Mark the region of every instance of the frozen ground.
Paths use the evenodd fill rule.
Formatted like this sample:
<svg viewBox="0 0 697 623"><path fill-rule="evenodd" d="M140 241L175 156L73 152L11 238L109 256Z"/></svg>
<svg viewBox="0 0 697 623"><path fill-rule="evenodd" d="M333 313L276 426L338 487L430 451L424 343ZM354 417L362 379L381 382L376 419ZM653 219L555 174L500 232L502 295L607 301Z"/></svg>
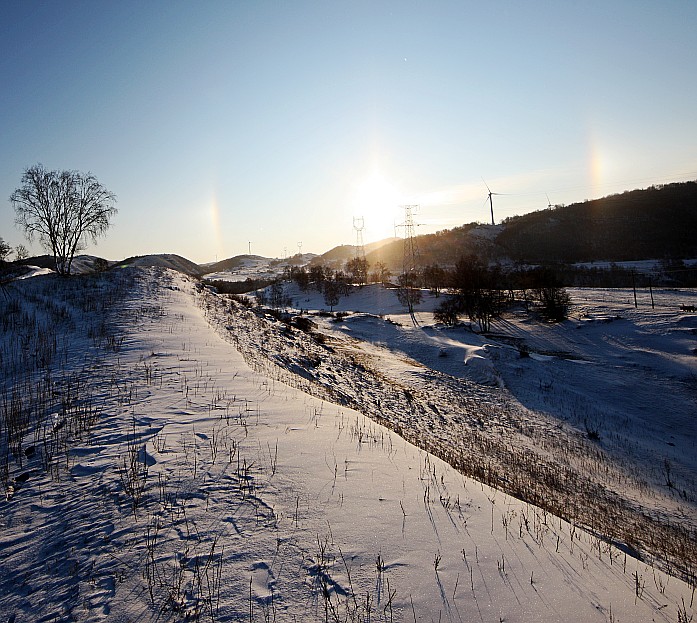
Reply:
<svg viewBox="0 0 697 623"><path fill-rule="evenodd" d="M417 314L420 326L415 328L397 301L394 292L370 285L341 300L337 310L354 311L341 323L323 321L323 327L332 333L356 338L380 360L379 368L391 367L395 352L405 355L424 367L458 378L505 389L526 408L547 415L597 439L597 445L652 484L666 485L666 462L670 463L670 479L677 489L694 496L697 486L697 314L680 309L696 305L697 293L693 290L655 290L652 305L649 291L639 291L636 308L631 289L571 289L572 318L556 326L540 322L522 311L509 313L493 323L490 334L479 336L468 325L445 327L434 324L431 312L439 300L427 295ZM320 310L324 305L318 293L302 293L293 288L290 292L299 308Z"/></svg>
<svg viewBox="0 0 697 623"><path fill-rule="evenodd" d="M694 303L695 291L656 290L652 309L648 291L638 295L638 308L634 308L631 291L574 290L574 318L560 325L547 325L516 312L495 323L491 334L482 337L465 326L450 328L434 325L430 311L438 300L427 296L418 314L418 328L404 315L393 291L371 286L356 290L336 307L342 311L356 310L339 322L315 315L322 334L330 339L333 350L349 356L360 367L325 363L333 356L304 341L310 360L324 360L324 366L307 365L308 357L278 356L284 345L267 338L255 342L253 352L310 379L310 392L321 386L338 398L379 420L473 476L574 519L636 549L667 559L695 560L696 403L695 315L680 310ZM300 292L289 287L296 306L307 311L324 306L317 292ZM402 391L410 397L407 409L400 399Z"/></svg>
<svg viewBox="0 0 697 623"><path fill-rule="evenodd" d="M438 447L454 433L449 425L476 426L470 438L499 449L501 438L535 446L558 415L533 404L526 412L508 390L507 371L480 336L428 328L426 311L421 329L389 323L365 311L342 324L321 322L310 334L254 313L222 297L195 288L194 283L176 273L155 269L127 269L65 282L45 275L13 284L3 305L1 402L7 495L0 508L0 621L160 621L179 620L264 621L689 621L694 615L694 588L584 530L468 477L377 423L379 419L424 445ZM475 373L476 383L455 372L460 364Z"/></svg>

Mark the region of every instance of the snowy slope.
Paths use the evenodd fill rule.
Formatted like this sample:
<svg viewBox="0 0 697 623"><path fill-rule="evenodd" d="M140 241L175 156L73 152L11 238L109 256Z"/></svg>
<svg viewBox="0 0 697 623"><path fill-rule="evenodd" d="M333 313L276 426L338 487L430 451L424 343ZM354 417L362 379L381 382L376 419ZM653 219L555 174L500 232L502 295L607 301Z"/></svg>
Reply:
<svg viewBox="0 0 697 623"><path fill-rule="evenodd" d="M9 459L8 499L0 504L0 619L16 621L154 621L194 619L228 621L569 621L677 621L693 615L691 586L627 555L592 534L470 479L352 409L322 400L294 387L300 377L281 374L263 353L254 360L246 344L279 339L287 345L278 357L305 357L300 337L193 286L183 275L157 269L129 269L65 285L60 293L41 277L13 285L11 296L41 323L58 317L56 358L37 369L37 379L51 367L51 388L43 405L52 415L37 432L28 427L16 457ZM6 325L2 337L4 362L14 363L11 346L20 323ZM341 358L317 362L327 375L340 373ZM4 375L3 392L8 397L8 382L21 383L20 365Z"/></svg>

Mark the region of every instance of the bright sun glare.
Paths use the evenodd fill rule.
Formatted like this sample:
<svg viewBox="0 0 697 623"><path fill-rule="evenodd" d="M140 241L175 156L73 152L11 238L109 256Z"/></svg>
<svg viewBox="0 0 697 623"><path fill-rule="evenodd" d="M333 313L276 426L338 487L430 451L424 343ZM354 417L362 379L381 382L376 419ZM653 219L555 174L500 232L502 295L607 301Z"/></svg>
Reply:
<svg viewBox="0 0 697 623"><path fill-rule="evenodd" d="M401 195L398 189L378 171L373 171L370 175L366 176L356 184L352 209L355 217L363 217L365 226L366 240L376 240L393 236L395 222L398 217L398 210L401 200Z"/></svg>

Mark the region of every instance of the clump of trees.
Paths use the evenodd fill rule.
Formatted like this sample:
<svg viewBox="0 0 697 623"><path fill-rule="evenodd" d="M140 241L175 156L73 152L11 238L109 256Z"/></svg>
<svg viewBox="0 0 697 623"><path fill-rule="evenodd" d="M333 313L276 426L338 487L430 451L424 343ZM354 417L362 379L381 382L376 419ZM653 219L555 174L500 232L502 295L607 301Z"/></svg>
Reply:
<svg viewBox="0 0 697 623"><path fill-rule="evenodd" d="M546 269L540 269L532 273L533 290L536 299L539 303L539 312L545 319L551 322L560 322L568 318L568 314L570 306L570 298L565 288L562 287L556 275L552 270Z"/></svg>
<svg viewBox="0 0 697 623"><path fill-rule="evenodd" d="M368 272L369 264L365 257L356 257L346 262L346 271L350 277L352 282L361 285L361 286L366 284L368 280Z"/></svg>
<svg viewBox="0 0 697 623"><path fill-rule="evenodd" d="M21 186L11 194L10 199L15 211L15 222L24 232L29 242L36 238L54 257L56 271L62 275L70 275L72 262L76 252L84 249L88 238L94 242L110 228L112 218L117 212L115 206L116 196L99 183L94 174L75 171L49 171L40 164L26 168L21 180Z"/></svg>
<svg viewBox="0 0 697 623"><path fill-rule="evenodd" d="M452 271L443 277L444 283L448 282L452 293L435 311L434 316L437 321L452 325L458 320L460 315L467 315L471 321L477 321L482 331L486 332L490 330L491 321L501 313L505 307L507 299L503 286L501 272L498 267L489 267L473 254L459 259Z"/></svg>
<svg viewBox="0 0 697 623"><path fill-rule="evenodd" d="M461 316L467 316L472 322L477 322L484 333L489 331L493 320L515 301L517 292L529 310L531 302L543 318L549 321L558 322L567 318L570 306L570 298L553 271L547 268L517 271L506 273L498 266L485 265L477 256L471 255L459 259L452 271L444 271L444 283L450 293L434 311L434 317L437 322L452 325L459 321Z"/></svg>
<svg viewBox="0 0 697 623"><path fill-rule="evenodd" d="M29 253L27 249L24 245L20 244L14 249L0 236L0 263L10 262L10 256L14 253L15 257L14 261L21 261L29 257Z"/></svg>
<svg viewBox="0 0 697 623"><path fill-rule="evenodd" d="M380 283L384 284L388 283L391 276L391 273L384 262L378 261L373 265L373 269L370 275L370 281L373 283Z"/></svg>
<svg viewBox="0 0 697 623"><path fill-rule="evenodd" d="M295 282L302 292L313 289L322 294L326 305L330 307L330 312L338 304L342 297L348 295L352 284L362 286L369 282L369 275L376 281L387 281L390 274L386 267L383 263L377 262L373 273L369 272L370 265L365 258L356 257L346 261L345 270L335 270L320 264L310 266L309 270L303 266L293 266L287 267L284 273L284 278Z"/></svg>

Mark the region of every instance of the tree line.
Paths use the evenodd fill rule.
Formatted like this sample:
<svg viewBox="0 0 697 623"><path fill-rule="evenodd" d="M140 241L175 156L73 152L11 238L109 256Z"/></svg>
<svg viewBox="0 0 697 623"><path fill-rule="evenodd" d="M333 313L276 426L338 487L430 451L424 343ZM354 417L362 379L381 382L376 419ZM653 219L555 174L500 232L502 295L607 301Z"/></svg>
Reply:
<svg viewBox="0 0 697 623"><path fill-rule="evenodd" d="M568 317L570 300L555 271L549 268L505 271L499 266L486 264L474 254L460 257L453 268L446 268L433 264L417 271L398 274L395 279L385 265L379 262L372 270L365 258L354 258L347 261L342 269L333 269L321 264L306 266L288 265L278 280L247 280L243 282L214 281L210 283L222 293L237 294L256 291L257 304L266 305L276 309L293 305L284 291L283 283L293 281L302 292L315 291L321 293L330 311L355 287L361 287L368 283L379 283L394 289L401 304L410 312L420 303L424 289L443 299L434 312L435 321L455 325L463 316L478 323L482 331L490 331L491 322L515 302L522 302L528 310L536 310L544 319L556 322Z"/></svg>

